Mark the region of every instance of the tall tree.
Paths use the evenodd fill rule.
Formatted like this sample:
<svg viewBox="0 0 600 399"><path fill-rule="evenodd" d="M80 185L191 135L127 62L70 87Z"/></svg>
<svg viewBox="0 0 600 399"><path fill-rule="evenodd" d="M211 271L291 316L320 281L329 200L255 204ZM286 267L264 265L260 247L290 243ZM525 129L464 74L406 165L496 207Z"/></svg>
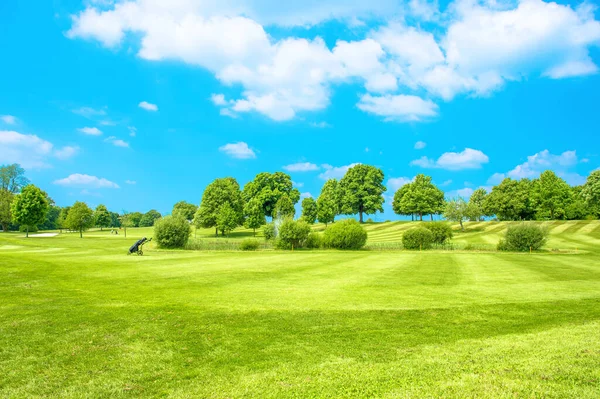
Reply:
<svg viewBox="0 0 600 399"><path fill-rule="evenodd" d="M196 205L184 201L180 201L174 205L172 212L172 216L181 216L190 223L194 218L194 216L197 210L198 209Z"/></svg>
<svg viewBox="0 0 600 399"><path fill-rule="evenodd" d="M540 174L539 178L533 181L531 194L535 208L539 218L549 216L551 220L558 218L565 218L566 210L572 199L572 194L571 187L563 179L559 177L552 171L547 170Z"/></svg>
<svg viewBox="0 0 600 399"><path fill-rule="evenodd" d="M0 189L0 223L4 232L8 232L8 227L12 220L11 205L14 199L14 194L8 190Z"/></svg>
<svg viewBox="0 0 600 399"><path fill-rule="evenodd" d="M66 224L66 219L69 211L71 207L69 206L68 206L61 209L59 214L58 221L58 225L59 229L68 229L67 225Z"/></svg>
<svg viewBox="0 0 600 399"><path fill-rule="evenodd" d="M505 178L499 185L495 186L487 197L484 203L484 207L492 214L497 216L499 220L507 221L514 220L527 220L533 218L533 210L530 199L531 195L530 191L531 185L531 181L527 179L519 181L509 178Z"/></svg>
<svg viewBox="0 0 600 399"><path fill-rule="evenodd" d="M131 226L129 227L139 227L139 224L143 216L144 215L140 212L132 212L128 214L130 223Z"/></svg>
<svg viewBox="0 0 600 399"><path fill-rule="evenodd" d="M112 228L116 228L121 227L121 224L119 214L115 212L109 212L111 218L111 222L110 227Z"/></svg>
<svg viewBox="0 0 600 399"><path fill-rule="evenodd" d="M111 223L111 219L110 214L106 206L102 204L101 204L96 207L94 214L95 225L101 228L101 232L104 227L109 227Z"/></svg>
<svg viewBox="0 0 600 399"><path fill-rule="evenodd" d="M487 196L487 191L483 188L478 188L471 194L468 205L468 216L471 221L481 221L484 216L489 216L485 208L485 200Z"/></svg>
<svg viewBox="0 0 600 399"><path fill-rule="evenodd" d="M244 205L244 214L245 218L244 225L246 228L250 228L254 230L254 235L256 235L256 229L265 224L266 224L265 216L261 202L256 198L254 198Z"/></svg>
<svg viewBox="0 0 600 399"><path fill-rule="evenodd" d="M583 187L581 194L582 197L590 207L599 208L600 206L600 169L592 172L588 177Z"/></svg>
<svg viewBox="0 0 600 399"><path fill-rule="evenodd" d="M287 195L294 206L299 200L300 196L300 192L294 187L290 176L282 172L269 173L264 172L258 174L253 181L247 183L244 187L242 195L245 202L249 202L252 198L256 198L261 202L265 216L270 217L274 217L275 206L279 200L283 195Z"/></svg>
<svg viewBox="0 0 600 399"><path fill-rule="evenodd" d="M194 222L197 227L210 228L215 227L215 235L218 235L218 223L217 219L220 209L223 204L228 203L233 211L236 215L235 221L237 222L236 227L243 224L244 218L244 203L239 185L234 178L228 177L215 180L207 186L204 192L200 206L195 213Z"/></svg>
<svg viewBox="0 0 600 399"><path fill-rule="evenodd" d="M432 183L432 177L420 174L415 177L414 181L400 188L395 196L395 200L397 213L406 215L411 214L417 214L422 222L424 215L430 214L430 215L443 213L444 207L444 193Z"/></svg>
<svg viewBox="0 0 600 399"><path fill-rule="evenodd" d="M20 194L16 195L12 203L11 208L12 216L15 223L26 226L26 237L28 237L29 227L36 226L44 221L49 205L45 195L42 190L31 184L26 186L22 189Z"/></svg>
<svg viewBox="0 0 600 399"><path fill-rule="evenodd" d="M384 202L383 193L387 190L383 184L384 174L380 169L369 165L359 164L349 168L339 184L339 196L341 207L341 212L348 215L359 214L359 221L363 224L363 214L373 214L377 212L383 212L383 204Z"/></svg>
<svg viewBox="0 0 600 399"><path fill-rule="evenodd" d="M144 214L144 215L140 221L139 226L140 227L150 227L154 226L155 221L161 218L162 216L158 211L153 209Z"/></svg>
<svg viewBox="0 0 600 399"><path fill-rule="evenodd" d="M73 231L79 231L80 235L80 238L82 238L82 233L94 225L94 214L92 210L88 207L86 203L77 201L71 208L68 213L66 218L65 223L68 228Z"/></svg>
<svg viewBox="0 0 600 399"><path fill-rule="evenodd" d="M29 184L29 180L25 176L25 170L18 164L12 164L10 165L4 165L0 167L0 190L6 190L14 194L16 194L20 192L22 188L23 188Z"/></svg>
<svg viewBox="0 0 600 399"><path fill-rule="evenodd" d="M295 209L294 204L288 195L282 195L277 202L275 206L275 209L273 213L273 218L293 218L295 214Z"/></svg>
<svg viewBox="0 0 600 399"><path fill-rule="evenodd" d="M236 228L239 224L239 215L229 202L224 202L219 208L216 217L217 228L222 234L224 236L228 234Z"/></svg>
<svg viewBox="0 0 600 399"><path fill-rule="evenodd" d="M53 201L49 206L46 215L45 219L42 224L38 225L38 229L43 230L54 230L59 229L59 219L61 208L53 204Z"/></svg>
<svg viewBox="0 0 600 399"><path fill-rule="evenodd" d="M135 227L131 218L131 214L126 211L123 211L121 215L119 217L119 222L124 231L124 236L126 239L127 235L127 228L130 227Z"/></svg>
<svg viewBox="0 0 600 399"><path fill-rule="evenodd" d="M446 202L444 210L443 215L446 219L451 221L460 222L461 230L465 230L464 229L463 221L467 220L469 216L468 203L461 197L459 197Z"/></svg>
<svg viewBox="0 0 600 399"><path fill-rule="evenodd" d="M312 197L308 197L303 199L302 204L302 217L307 223L311 224L315 223L318 215L317 208L317 203Z"/></svg>
<svg viewBox="0 0 600 399"><path fill-rule="evenodd" d="M317 218L320 223L324 223L327 227L327 223L333 223L336 217L340 212L337 191L338 185L338 181L334 179L328 179L325 183L317 200Z"/></svg>

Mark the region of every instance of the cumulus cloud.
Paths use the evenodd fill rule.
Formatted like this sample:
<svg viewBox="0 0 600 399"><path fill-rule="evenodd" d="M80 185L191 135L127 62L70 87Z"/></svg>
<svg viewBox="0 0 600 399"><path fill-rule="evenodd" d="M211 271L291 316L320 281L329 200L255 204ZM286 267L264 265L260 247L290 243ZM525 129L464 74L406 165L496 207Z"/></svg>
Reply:
<svg viewBox="0 0 600 399"><path fill-rule="evenodd" d="M120 188L117 184L104 178L100 178L91 175L83 174L75 173L77 174L72 174L65 178L54 181L54 184L64 186L84 187L99 188Z"/></svg>
<svg viewBox="0 0 600 399"><path fill-rule="evenodd" d="M255 152L249 147L247 143L243 142L238 142L236 143L229 143L219 147L219 151L224 153L233 158L240 159L252 159L256 158Z"/></svg>
<svg viewBox="0 0 600 399"><path fill-rule="evenodd" d="M120 139L118 139L114 136L107 137L104 141L109 143L117 147L125 148L129 148L129 143L126 142Z"/></svg>
<svg viewBox="0 0 600 399"><path fill-rule="evenodd" d="M255 111L277 121L290 120L300 113L322 110L329 105L333 86L338 84L360 82L366 91L358 105L361 110L378 115L389 121L406 122L425 120L437 115L438 107L431 101L437 98L448 101L459 95L486 96L503 87L506 81L525 81L529 78L542 77L557 79L597 73L598 68L590 56L590 48L600 43L600 23L595 19L594 7L586 3L577 7L538 0L511 2L456 0L441 14L435 1L411 0L401 3L391 0L369 2L344 0L285 2L257 0L235 1L231 0L181 1L167 2L132 0L88 7L72 17L72 25L67 37L93 39L112 49L120 46L128 35L139 41L138 56L149 61L175 60L206 69L225 85L239 85L242 89L241 96L227 101L222 94L212 98L225 117ZM384 19L396 21L365 32L354 41L338 40L329 46L319 37L273 37L266 33L264 25L310 26L335 18L354 26L360 25L362 20L380 20Z"/></svg>
<svg viewBox="0 0 600 399"><path fill-rule="evenodd" d="M138 106L143 109L147 111L154 112L158 111L158 106L155 104L150 103L145 101L141 101Z"/></svg>
<svg viewBox="0 0 600 399"><path fill-rule="evenodd" d="M301 193L300 197L301 199L306 198L311 198L313 197L311 193L309 192L304 192L302 193Z"/></svg>
<svg viewBox="0 0 600 399"><path fill-rule="evenodd" d="M425 168L438 168L450 170L477 169L489 162L489 157L479 150L475 150L467 147L463 152L449 152L442 154L436 161L425 156L411 162L411 165L418 166Z"/></svg>
<svg viewBox="0 0 600 399"><path fill-rule="evenodd" d="M345 175L348 170L354 166L358 165L360 163L353 163L348 165L337 167L331 166L333 165L325 164L321 165L321 167L326 170L320 174L319 173L319 178L324 180L335 179L341 179Z"/></svg>
<svg viewBox="0 0 600 399"><path fill-rule="evenodd" d="M387 188L392 192L394 192L405 185L410 183L415 179L411 179L407 177L400 177L396 178L392 178L388 179L387 184Z"/></svg>
<svg viewBox="0 0 600 399"><path fill-rule="evenodd" d="M420 150L425 148L426 147L426 143L422 141L417 141L414 146L415 149Z"/></svg>
<svg viewBox="0 0 600 399"><path fill-rule="evenodd" d="M8 163L6 164L18 163L27 169L34 169L45 168L50 166L47 162L47 158L52 154L53 144L34 135L22 134L15 131L4 131L0 130L0 160L0 164Z"/></svg>
<svg viewBox="0 0 600 399"><path fill-rule="evenodd" d="M312 163L306 162L302 163L297 163L284 166L283 165L283 169L289 172L301 172L316 171L320 169L318 165Z"/></svg>
<svg viewBox="0 0 600 399"><path fill-rule="evenodd" d="M103 134L103 132L99 129L95 127L85 127L77 129L78 131L87 135L89 135L98 136Z"/></svg>
<svg viewBox="0 0 600 399"><path fill-rule="evenodd" d="M1 115L0 118L5 124L12 125L16 124L17 120L18 119L14 116L10 115Z"/></svg>
<svg viewBox="0 0 600 399"><path fill-rule="evenodd" d="M461 197L467 200L470 198L474 191L474 189L469 187L465 187L465 188L455 190L447 192L446 195L447 198L452 198Z"/></svg>
<svg viewBox="0 0 600 399"><path fill-rule="evenodd" d="M214 104L218 106L223 106L227 105L227 101L225 100L225 96L222 94L212 94L211 96L211 100L213 103Z"/></svg>

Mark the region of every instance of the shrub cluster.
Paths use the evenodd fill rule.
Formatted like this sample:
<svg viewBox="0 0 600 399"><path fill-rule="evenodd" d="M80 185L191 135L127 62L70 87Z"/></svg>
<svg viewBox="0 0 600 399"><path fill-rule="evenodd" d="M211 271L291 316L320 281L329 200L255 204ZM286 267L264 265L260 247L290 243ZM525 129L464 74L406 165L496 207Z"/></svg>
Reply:
<svg viewBox="0 0 600 399"><path fill-rule="evenodd" d="M507 251L524 252L532 250L540 250L545 244L548 237L548 230L542 226L531 224L521 223L523 224L511 225L509 226L506 233L505 238L500 240L496 249L503 251Z"/></svg>
<svg viewBox="0 0 600 399"><path fill-rule="evenodd" d="M243 251L255 251L259 248L260 244L256 239L244 239L240 244L240 249Z"/></svg>
<svg viewBox="0 0 600 399"><path fill-rule="evenodd" d="M425 227L430 230L433 235L433 244L445 244L447 240L453 239L453 232L451 227L448 223L442 222L426 222Z"/></svg>
<svg viewBox="0 0 600 399"><path fill-rule="evenodd" d="M189 238L191 231L188 221L179 216L168 216L156 221L154 229L154 237L157 242L159 247L164 248L183 248L186 244Z"/></svg>
<svg viewBox="0 0 600 399"><path fill-rule="evenodd" d="M268 223L270 224L266 224L263 228L263 233L266 241L267 240L271 240L275 238L275 227L274 223Z"/></svg>
<svg viewBox="0 0 600 399"><path fill-rule="evenodd" d="M404 248L413 250L420 249L425 250L431 248L434 241L434 236L432 232L428 229L423 227L418 227L407 230L402 237L402 243Z"/></svg>
<svg viewBox="0 0 600 399"><path fill-rule="evenodd" d="M279 249L297 249L303 247L311 231L310 225L303 221L296 221L290 218L284 220L279 227L278 235L276 239L276 247Z"/></svg>
<svg viewBox="0 0 600 399"><path fill-rule="evenodd" d="M345 250L357 250L362 248L366 244L367 238L367 233L363 227L354 219L347 219L334 223L325 230L323 238L323 244L325 247Z"/></svg>
<svg viewBox="0 0 600 399"><path fill-rule="evenodd" d="M318 249L322 247L323 245L323 241L322 237L319 233L315 232L311 232L308 236L305 242L305 247L309 249Z"/></svg>

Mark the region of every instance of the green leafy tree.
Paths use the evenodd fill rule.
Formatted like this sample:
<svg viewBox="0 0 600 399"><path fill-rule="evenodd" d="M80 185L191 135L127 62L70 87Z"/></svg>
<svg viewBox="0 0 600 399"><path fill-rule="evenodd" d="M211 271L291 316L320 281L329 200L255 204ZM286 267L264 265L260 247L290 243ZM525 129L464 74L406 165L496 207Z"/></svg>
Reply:
<svg viewBox="0 0 600 399"><path fill-rule="evenodd" d="M44 222L38 226L38 230L54 230L59 228L58 220L61 212L61 208L51 203L48 208Z"/></svg>
<svg viewBox="0 0 600 399"><path fill-rule="evenodd" d="M194 216L197 210L198 209L196 205L182 201L180 201L174 205L172 212L172 216L178 216L182 217L190 223L194 218Z"/></svg>
<svg viewBox="0 0 600 399"><path fill-rule="evenodd" d="M216 219L217 227L220 232L224 236L228 234L236 228L239 224L239 214L234 209L229 202L224 202L219 208Z"/></svg>
<svg viewBox="0 0 600 399"><path fill-rule="evenodd" d="M383 212L383 204L384 202L383 193L387 190L383 184L384 174L380 169L369 165L358 164L350 168L340 182L338 191L341 208L341 213L348 215L359 214L359 221L363 224L363 214L373 214L377 212Z"/></svg>
<svg viewBox="0 0 600 399"><path fill-rule="evenodd" d="M468 204L468 218L472 221L481 221L485 216L489 216L485 208L485 202L487 195L487 191L483 188L477 188L471 195Z"/></svg>
<svg viewBox="0 0 600 399"><path fill-rule="evenodd" d="M129 213L129 218L131 225L130 227L139 227L140 222L143 216L144 215L140 212L133 212Z"/></svg>
<svg viewBox="0 0 600 399"><path fill-rule="evenodd" d="M509 178L505 178L500 184L494 187L484 202L484 207L492 214L497 216L499 220L507 221L514 220L529 220L533 218L534 212L531 201L531 181L527 179L523 179L519 181Z"/></svg>
<svg viewBox="0 0 600 399"><path fill-rule="evenodd" d="M337 193L338 181L334 179L328 179L323 186L320 194L317 200L317 218L320 223L324 223L327 227L327 223L333 223L336 216L340 213L339 204Z"/></svg>
<svg viewBox="0 0 600 399"><path fill-rule="evenodd" d="M68 228L73 231L79 231L80 235L80 238L82 238L82 233L94 225L94 212L90 209L86 203L77 201L71 208L68 213L66 218L65 223Z"/></svg>
<svg viewBox="0 0 600 399"><path fill-rule="evenodd" d="M264 172L258 174L253 181L247 183L244 187L242 195L245 202L249 202L252 198L257 198L262 205L263 213L268 217L277 217L274 213L276 204L282 196L286 195L294 205L300 200L300 192L294 187L290 176L282 172L269 173Z"/></svg>
<svg viewBox="0 0 600 399"><path fill-rule="evenodd" d="M130 227L135 227L131 218L131 214L126 211L123 211L121 215L119 217L119 221L122 228L123 226L124 234L125 239L127 236L127 228ZM184 219L180 217L179 217L179 219Z"/></svg>
<svg viewBox="0 0 600 399"><path fill-rule="evenodd" d="M0 223L4 232L8 232L8 227L12 220L11 205L14 199L14 194L8 190L0 189Z"/></svg>
<svg viewBox="0 0 600 399"><path fill-rule="evenodd" d="M591 173L588 177L585 183L581 192L582 197L590 207L596 208L600 208L600 170L596 170Z"/></svg>
<svg viewBox="0 0 600 399"><path fill-rule="evenodd" d="M257 199L253 197L244 207L244 212L245 218L244 225L246 228L250 228L254 230L254 235L256 235L256 229L261 227L262 225L266 224L266 220L261 202Z"/></svg>
<svg viewBox="0 0 600 399"><path fill-rule="evenodd" d="M96 208L94 213L94 217L95 225L96 226L101 228L101 230L105 227L109 227L111 223L111 219L110 214L108 210L105 205L100 204Z"/></svg>
<svg viewBox="0 0 600 399"><path fill-rule="evenodd" d="M139 226L142 227L150 227L154 226L155 222L163 216L158 212L159 211L153 209L144 214L144 215L140 221Z"/></svg>
<svg viewBox="0 0 600 399"><path fill-rule="evenodd" d="M316 222L318 214L317 203L312 197L308 197L303 199L302 204L302 219L306 221L307 223L312 224Z"/></svg>
<svg viewBox="0 0 600 399"><path fill-rule="evenodd" d="M29 180L25 176L25 170L18 164L13 164L9 165L4 165L0 167L0 191L5 190L15 194L19 193L21 190L23 188L29 184Z"/></svg>
<svg viewBox="0 0 600 399"><path fill-rule="evenodd" d="M400 188L394 196L393 208L396 213L405 215L412 214L417 214L422 222L424 215L430 214L430 215L443 213L444 207L444 193L432 183L432 177L420 174L415 177L414 181Z"/></svg>
<svg viewBox="0 0 600 399"><path fill-rule="evenodd" d="M534 180L531 192L534 205L538 215L542 217L548 216L552 220L565 217L566 210L572 200L572 191L570 186L563 179L559 177L552 171L547 170L542 173L538 179Z"/></svg>
<svg viewBox="0 0 600 399"><path fill-rule="evenodd" d="M121 224L119 214L115 212L110 212L109 211L111 220L110 227L113 228L117 228L121 227Z"/></svg>
<svg viewBox="0 0 600 399"><path fill-rule="evenodd" d="M275 208L273 215L274 218L293 218L295 214L295 209L294 204L290 198L286 195L282 195L276 203Z"/></svg>
<svg viewBox="0 0 600 399"><path fill-rule="evenodd" d="M29 227L36 226L44 221L49 205L44 192L34 185L31 184L26 186L22 189L20 194L16 195L11 206L11 211L14 223L26 226L26 237L28 237Z"/></svg>
<svg viewBox="0 0 600 399"><path fill-rule="evenodd" d="M234 178L229 177L225 178L217 179L207 186L203 194L201 203L195 214L194 223L197 227L210 228L215 228L215 235L218 235L218 217L221 206L228 203L236 216L233 220L237 223L235 227L243 224L244 220L244 203L239 185Z"/></svg>
<svg viewBox="0 0 600 399"><path fill-rule="evenodd" d="M458 197L449 201L447 201L444 209L443 216L448 220L452 221L459 222L462 230L464 230L463 222L469 218L469 207L466 201L462 197Z"/></svg>
<svg viewBox="0 0 600 399"><path fill-rule="evenodd" d="M69 211L71 207L67 206L68 207L61 208L58 219L58 225L59 229L68 229L67 225L66 224L66 219Z"/></svg>

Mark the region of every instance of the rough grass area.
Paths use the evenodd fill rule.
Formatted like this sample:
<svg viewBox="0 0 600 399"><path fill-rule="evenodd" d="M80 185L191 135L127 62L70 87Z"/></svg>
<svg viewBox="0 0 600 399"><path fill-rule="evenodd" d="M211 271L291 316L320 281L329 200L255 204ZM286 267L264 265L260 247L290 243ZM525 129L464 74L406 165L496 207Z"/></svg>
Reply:
<svg viewBox="0 0 600 399"><path fill-rule="evenodd" d="M600 385L600 222L551 222L548 252L529 254L459 251L408 252L395 250L347 252L329 251L297 252L159 251L151 244L144 248L145 256L125 256L128 247L139 237L152 235L151 229L128 229L128 238L96 230L79 239L77 234L25 239L19 234L0 234L0 397L15 398L49 397L64 398L175 397L239 398L370 397L491 397L597 398ZM465 232L456 232L453 242L458 245L495 245L507 225L502 223L470 223ZM369 244L393 245L410 223L368 224ZM248 237L252 232L242 231L226 240ZM212 239L209 231L197 231L198 238Z"/></svg>

